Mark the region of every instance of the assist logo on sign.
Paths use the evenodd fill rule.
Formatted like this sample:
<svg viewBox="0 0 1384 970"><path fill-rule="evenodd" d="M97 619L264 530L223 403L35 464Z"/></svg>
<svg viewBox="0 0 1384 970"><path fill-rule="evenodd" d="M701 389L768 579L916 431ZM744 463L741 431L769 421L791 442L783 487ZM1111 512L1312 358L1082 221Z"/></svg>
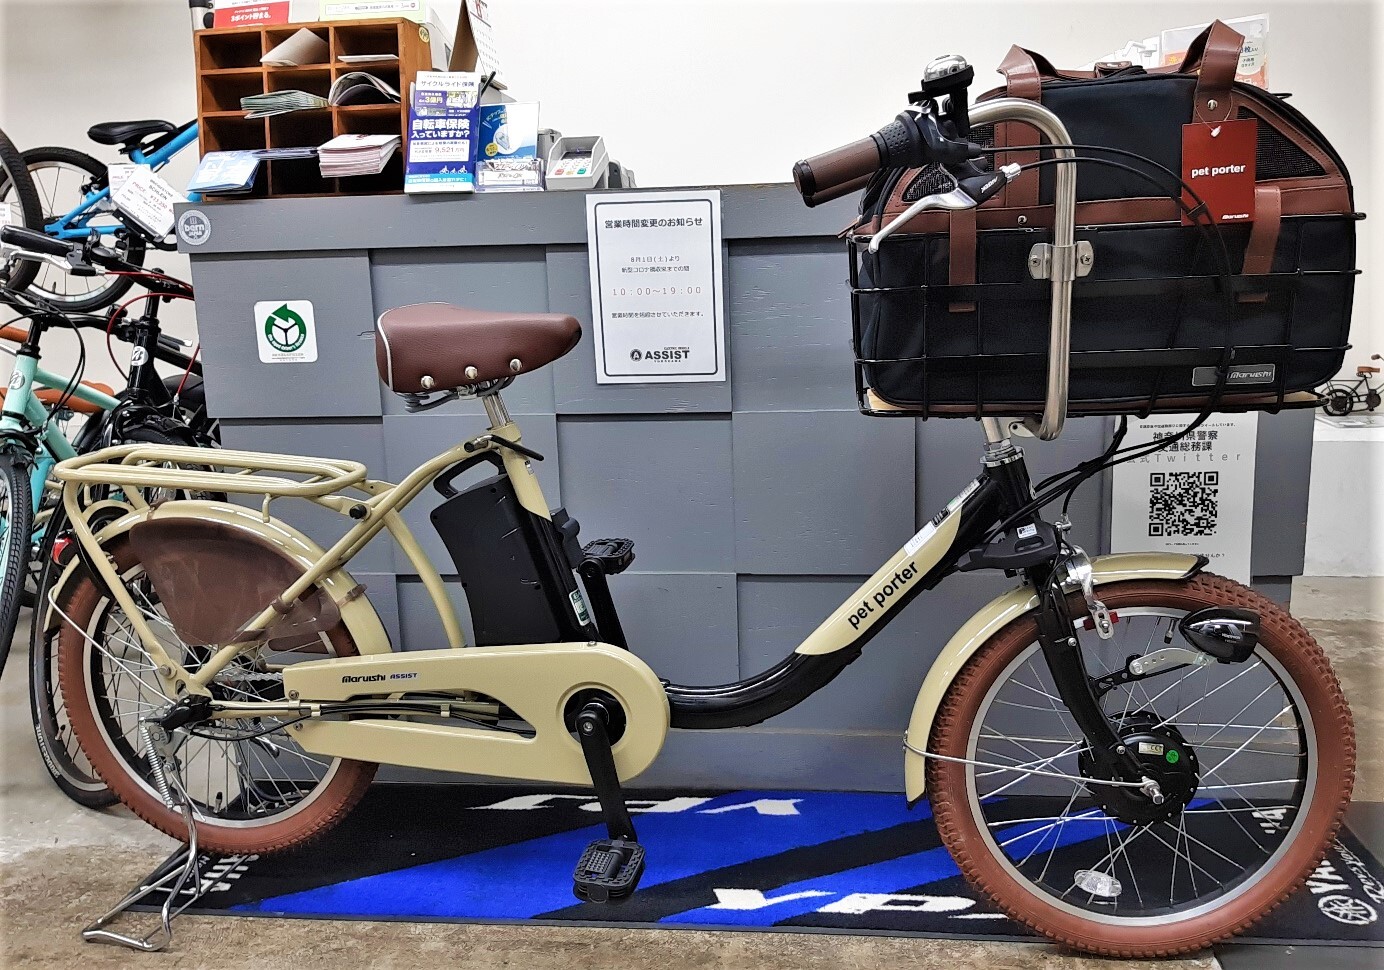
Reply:
<svg viewBox="0 0 1384 970"><path fill-rule="evenodd" d="M260 361L266 363L308 363L318 360L313 304L305 300L285 301L259 301L254 306L255 331Z"/></svg>

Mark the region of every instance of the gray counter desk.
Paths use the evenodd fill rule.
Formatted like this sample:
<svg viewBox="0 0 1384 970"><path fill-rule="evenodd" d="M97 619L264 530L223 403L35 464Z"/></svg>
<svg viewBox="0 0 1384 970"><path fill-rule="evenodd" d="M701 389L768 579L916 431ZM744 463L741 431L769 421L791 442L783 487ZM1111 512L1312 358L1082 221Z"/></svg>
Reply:
<svg viewBox="0 0 1384 970"><path fill-rule="evenodd" d="M809 211L788 185L727 187L723 191L729 381L718 384L597 386L590 338L553 367L520 378L504 397L531 445L548 457L538 468L548 498L580 519L584 538L627 535L636 541L637 561L611 584L633 649L663 676L682 683L722 683L753 674L779 660L976 472L981 437L974 421L871 420L856 413L852 382L846 254L835 233L850 219L848 200ZM191 256L210 407L222 420L226 447L324 454L367 461L376 474L396 481L421 461L485 426L477 404L457 403L414 415L376 381L372 326L379 312L406 303L436 300L493 309L568 312L591 324L583 194L553 193L481 197L264 200L196 205L210 229L202 243L180 247ZM643 784L793 786L894 790L901 787L901 739L915 693L932 658L967 616L1008 584L1001 576L959 575L914 602L833 684L797 708L753 729L675 734ZM1257 586L1284 601L1303 563L1312 413L1261 417L1252 559ZM398 645L417 649L445 643L422 586L381 537L352 564ZM260 364L251 309L257 300L308 299L315 305L320 358L311 365ZM1096 453L1111 432L1107 419L1079 419L1056 443L1027 446L1036 477ZM1108 481L1085 486L1072 506L1076 540L1092 553L1108 548ZM319 539L340 534L336 515L281 503L278 512ZM426 515L437 497L429 490L409 510L408 519L439 564L451 564Z"/></svg>

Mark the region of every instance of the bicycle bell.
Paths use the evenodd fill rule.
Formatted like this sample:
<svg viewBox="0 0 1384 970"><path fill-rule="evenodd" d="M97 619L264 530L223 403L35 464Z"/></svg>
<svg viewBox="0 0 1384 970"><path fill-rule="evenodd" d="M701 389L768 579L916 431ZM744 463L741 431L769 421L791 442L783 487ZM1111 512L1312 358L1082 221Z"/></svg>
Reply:
<svg viewBox="0 0 1384 970"><path fill-rule="evenodd" d="M945 106L939 105L939 113L952 122L957 130L949 137L966 138L970 129L967 96L967 89L974 78L974 70L963 56L956 54L938 56L926 65L920 85L920 90L909 95L910 103L918 104L927 101L937 102L944 96L947 100Z"/></svg>

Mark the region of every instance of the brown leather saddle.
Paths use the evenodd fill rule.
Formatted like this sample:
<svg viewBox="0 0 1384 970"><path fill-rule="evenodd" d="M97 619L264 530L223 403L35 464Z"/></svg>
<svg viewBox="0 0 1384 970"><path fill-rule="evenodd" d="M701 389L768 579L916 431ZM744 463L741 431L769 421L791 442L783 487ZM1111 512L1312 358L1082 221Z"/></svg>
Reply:
<svg viewBox="0 0 1384 970"><path fill-rule="evenodd" d="M444 303L422 303L388 310L378 318L376 332L376 359L380 379L397 394L415 394L447 390L523 374L549 364L572 350L581 339L581 325L573 316L563 314L498 312L459 307Z"/></svg>

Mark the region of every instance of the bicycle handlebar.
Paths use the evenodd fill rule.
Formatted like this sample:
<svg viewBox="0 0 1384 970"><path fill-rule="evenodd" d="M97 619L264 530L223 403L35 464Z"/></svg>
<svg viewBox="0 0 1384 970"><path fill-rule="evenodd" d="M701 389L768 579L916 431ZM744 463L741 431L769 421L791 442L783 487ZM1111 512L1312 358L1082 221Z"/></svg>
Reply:
<svg viewBox="0 0 1384 970"><path fill-rule="evenodd" d="M967 140L950 137L944 132L932 106L925 104L912 106L898 115L894 121L867 137L796 163L793 170L795 184L809 208L861 189L871 176L882 168L910 168L936 163L954 167L986 154L981 147Z"/></svg>
<svg viewBox="0 0 1384 970"><path fill-rule="evenodd" d="M41 232L13 225L7 225L0 229L0 241L15 248L65 258L71 251L71 245Z"/></svg>

